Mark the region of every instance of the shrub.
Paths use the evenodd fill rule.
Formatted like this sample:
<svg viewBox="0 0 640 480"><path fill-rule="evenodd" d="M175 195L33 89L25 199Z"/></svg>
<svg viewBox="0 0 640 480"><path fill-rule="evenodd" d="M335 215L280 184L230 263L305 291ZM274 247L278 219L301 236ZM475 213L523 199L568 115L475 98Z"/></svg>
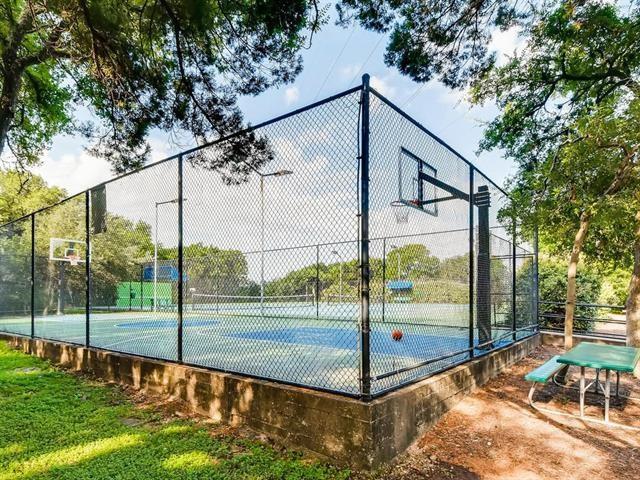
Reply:
<svg viewBox="0 0 640 480"><path fill-rule="evenodd" d="M611 272L604 277L602 288L598 302L602 304L620 306L625 305L628 295L628 291L629 279L631 275L630 272L619 269Z"/></svg>
<svg viewBox="0 0 640 480"><path fill-rule="evenodd" d="M560 259L555 258L551 259L541 259L539 263L539 289L541 324L553 328L563 328L564 320L567 284L567 263ZM582 265L578 269L576 280L577 303L584 303L593 304L598 302L602 285L599 275L591 269ZM575 317L581 317L574 319L574 330L590 331L594 323L588 319L597 315L597 309L593 307L576 307Z"/></svg>

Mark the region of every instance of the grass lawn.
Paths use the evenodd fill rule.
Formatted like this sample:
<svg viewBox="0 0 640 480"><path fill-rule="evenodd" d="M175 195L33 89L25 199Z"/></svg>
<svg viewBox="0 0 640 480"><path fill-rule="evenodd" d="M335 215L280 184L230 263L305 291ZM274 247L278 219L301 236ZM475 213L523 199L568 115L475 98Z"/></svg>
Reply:
<svg viewBox="0 0 640 480"><path fill-rule="evenodd" d="M0 480L43 479L101 480L172 479L346 479L350 474L304 458L299 454L279 451L251 439L218 434L207 426L184 420L167 419L158 410L136 406L117 388L81 379L58 370L41 360L9 349L4 342L0 342Z"/></svg>

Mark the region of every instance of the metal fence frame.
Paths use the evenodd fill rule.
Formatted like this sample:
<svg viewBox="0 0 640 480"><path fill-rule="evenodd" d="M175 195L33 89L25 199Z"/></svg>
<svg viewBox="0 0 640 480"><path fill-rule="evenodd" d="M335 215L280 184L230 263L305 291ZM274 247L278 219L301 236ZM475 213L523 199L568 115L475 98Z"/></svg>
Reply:
<svg viewBox="0 0 640 480"><path fill-rule="evenodd" d="M582 335L586 337L606 339L622 341L626 341L626 332L614 332L603 330L603 325L611 327L613 325L626 326L626 319L616 319L605 316L607 312L611 313L624 314L626 307L625 305L616 305L595 303L575 302L576 311L574 315L574 324L573 331L574 335ZM538 321L542 331L564 334L564 326L566 301L561 301L539 300L540 311ZM547 310L554 307L561 310L559 313L549 312ZM594 313L584 313L579 310L589 309Z"/></svg>
<svg viewBox="0 0 640 480"><path fill-rule="evenodd" d="M35 336L35 278L36 274L35 249L35 223L36 215L70 200L84 195L86 239L85 288L85 317L86 329L84 346L101 349L90 344L91 315L91 256L90 197L91 191L133 174L173 160L177 160L178 170L178 236L177 263L180 274L177 283L177 363L183 363L184 299L183 271L184 267L183 222L184 218L183 165L185 156L225 141L238 135L247 133L310 110L356 92L361 92L361 102L358 151L359 171L359 206L360 212L358 245L360 260L359 266L360 334L360 391L357 395L307 385L303 386L368 400L381 394L420 380L426 376L413 379L381 392L371 393L371 382L395 375L402 371L416 369L464 354L469 354L465 360L449 364L438 371L446 370L474 358L475 352L481 345L475 344L474 331L476 284L474 265L474 229L477 225L474 216L474 201L469 201L468 223L469 239L469 346L463 350L427 360L414 366L372 377L371 373L370 283L371 276L369 258L369 216L370 112L369 108L371 95L375 97L467 165L469 169L469 198L474 197L474 175L481 174L500 192L508 198L508 193L492 181L463 156L370 86L369 75L364 74L360 85L288 113L255 125L236 133L209 143L182 152L136 170L117 176L58 202L6 223L0 228L29 219L31 224L31 276L30 280L31 310L31 338L40 338ZM514 341L526 337L517 337L520 331L536 334L538 330L538 269L537 234L533 239L533 308L531 324L518 328L516 322L516 278L517 240L515 230L511 240L513 261L511 298L512 318L511 330L507 335ZM279 383L301 385L295 382L275 380ZM242 373L241 375L262 378L258 376ZM202 369L204 365L194 365Z"/></svg>

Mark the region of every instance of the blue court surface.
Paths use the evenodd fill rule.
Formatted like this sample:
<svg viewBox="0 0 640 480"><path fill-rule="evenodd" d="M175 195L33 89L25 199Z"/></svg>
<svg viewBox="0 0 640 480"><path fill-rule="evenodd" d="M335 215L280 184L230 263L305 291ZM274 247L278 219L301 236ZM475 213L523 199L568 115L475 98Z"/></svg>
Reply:
<svg viewBox="0 0 640 480"><path fill-rule="evenodd" d="M313 347L324 347L357 350L359 346L359 333L353 329L312 327L297 327L280 330L261 330L244 332L230 335L233 337L245 340L256 340L306 345ZM389 331L373 330L371 334L371 350L372 354L409 356L415 358L425 358L438 350L441 354L466 348L468 342L467 338L460 336L432 335L422 334L412 332L405 334L401 340L397 341L393 339Z"/></svg>
<svg viewBox="0 0 640 480"><path fill-rule="evenodd" d="M350 393L359 392L360 334L358 326L358 305L342 304L261 311L233 310L214 311L185 308L183 324L183 362L237 373ZM381 391L468 358L469 333L467 305L403 304L385 306L385 316L381 315L381 305L371 306L371 362L374 391ZM93 347L169 360L177 360L177 315L175 311L106 311L92 310L90 318L90 342ZM35 317L35 334L39 337L81 344L85 344L85 313ZM24 334L30 334L30 317L0 319L0 330ZM501 324L507 319L497 318L492 334L497 346L513 341ZM394 330L402 331L402 337L398 342L391 337ZM427 361L455 353L451 358L432 363Z"/></svg>

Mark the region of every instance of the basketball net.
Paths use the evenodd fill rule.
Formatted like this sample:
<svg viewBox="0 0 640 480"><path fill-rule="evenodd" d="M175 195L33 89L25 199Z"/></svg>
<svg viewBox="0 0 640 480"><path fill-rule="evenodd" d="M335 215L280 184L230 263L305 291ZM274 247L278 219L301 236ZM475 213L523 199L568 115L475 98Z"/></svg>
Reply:
<svg viewBox="0 0 640 480"><path fill-rule="evenodd" d="M395 219L397 224L404 224L408 223L409 209L406 205L399 201L397 201L390 204L394 207L394 211Z"/></svg>
<svg viewBox="0 0 640 480"><path fill-rule="evenodd" d="M67 260L68 260L71 266L76 266L79 264L80 260L79 256L77 255L71 255L67 256Z"/></svg>

